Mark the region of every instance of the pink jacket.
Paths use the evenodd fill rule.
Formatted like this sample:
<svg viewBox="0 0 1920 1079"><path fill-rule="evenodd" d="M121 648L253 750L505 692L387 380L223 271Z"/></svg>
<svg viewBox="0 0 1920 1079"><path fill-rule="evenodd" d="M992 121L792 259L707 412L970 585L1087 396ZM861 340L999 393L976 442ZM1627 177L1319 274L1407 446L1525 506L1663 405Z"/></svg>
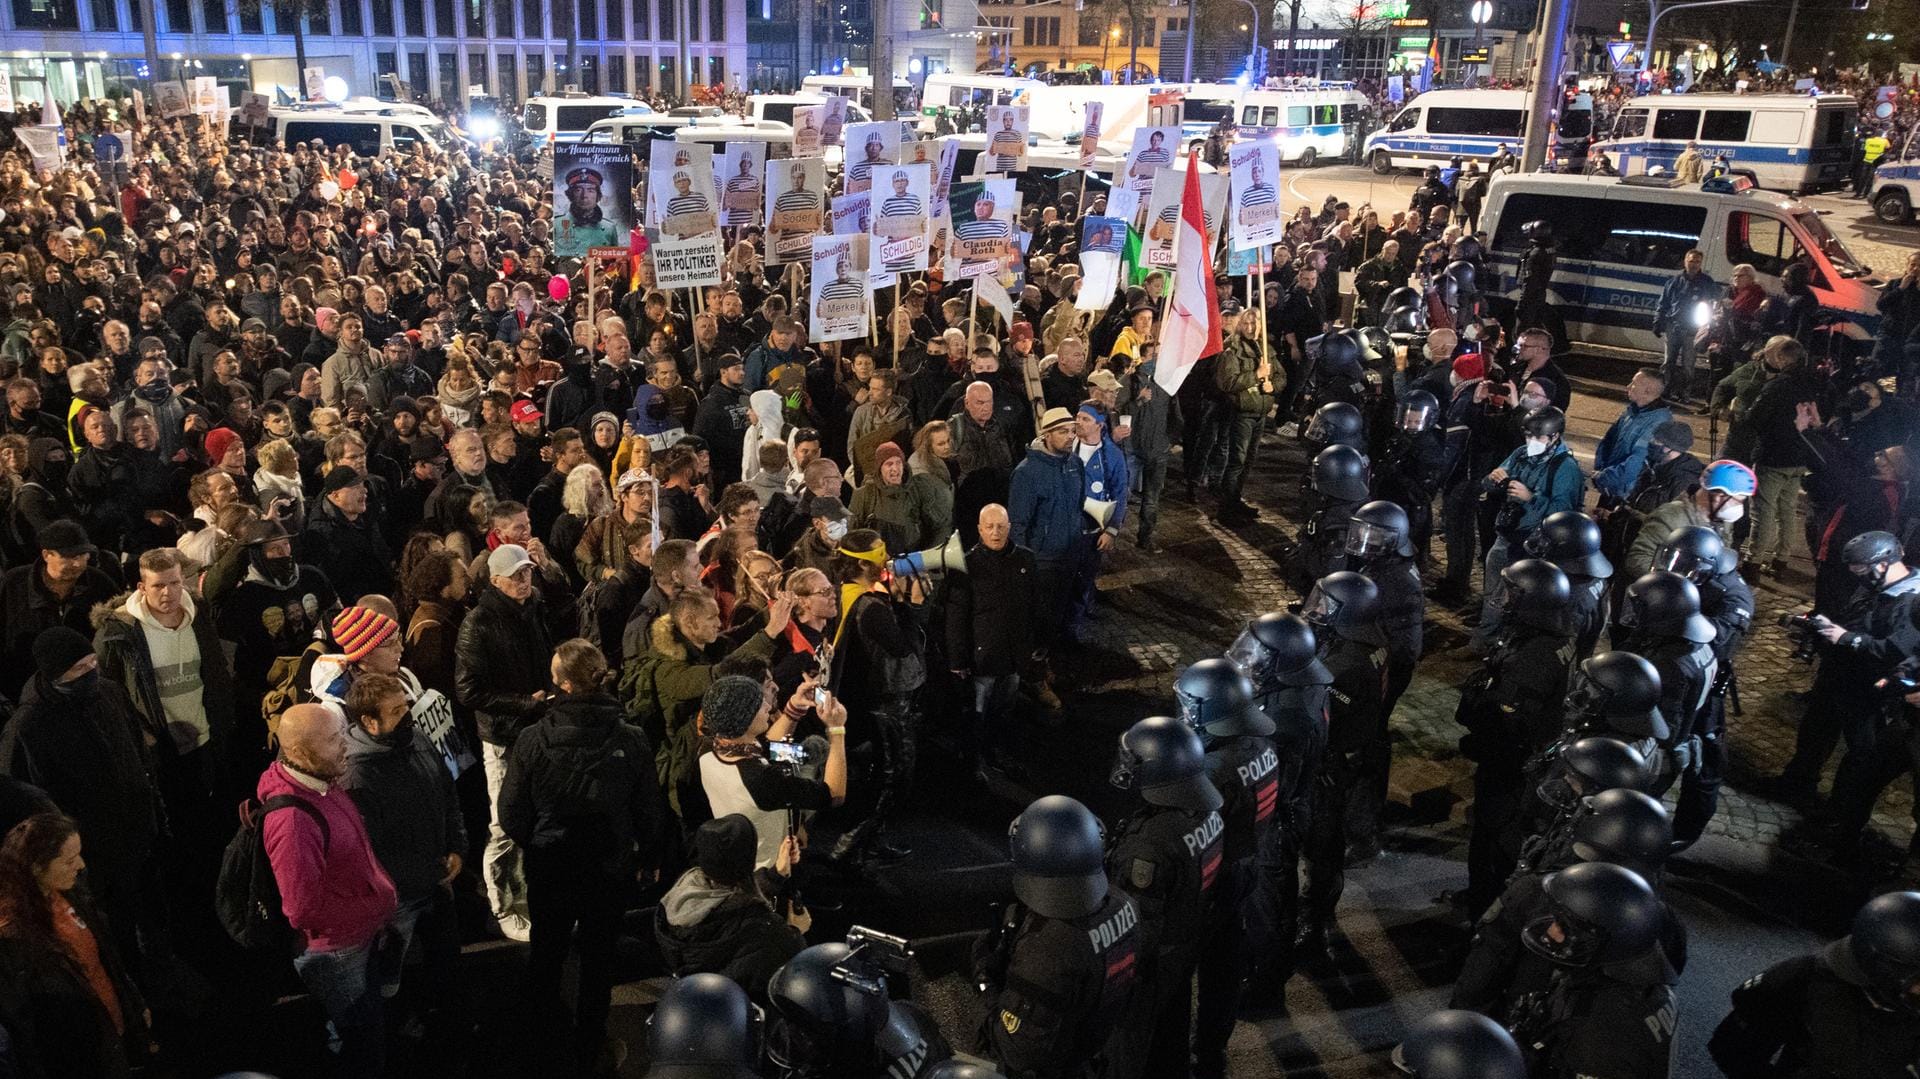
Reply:
<svg viewBox="0 0 1920 1079"><path fill-rule="evenodd" d="M284 915L302 937L307 951L332 951L366 944L390 920L397 907L395 886L375 857L362 818L347 792L336 784L322 795L303 785L276 760L261 776L256 792L261 801L283 794L301 798L319 808L330 829L325 841L315 820L291 806L268 815L263 826L265 846L281 895Z"/></svg>

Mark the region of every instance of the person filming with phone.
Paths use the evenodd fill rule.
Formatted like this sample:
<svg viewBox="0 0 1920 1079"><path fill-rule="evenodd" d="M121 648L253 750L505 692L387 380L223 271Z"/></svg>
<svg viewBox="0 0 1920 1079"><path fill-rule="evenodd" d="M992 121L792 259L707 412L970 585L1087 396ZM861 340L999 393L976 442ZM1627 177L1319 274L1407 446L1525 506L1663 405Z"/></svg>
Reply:
<svg viewBox="0 0 1920 1079"><path fill-rule="evenodd" d="M815 779L808 774L817 755L817 741L799 744L771 736L788 734L796 720L797 691L776 719L772 690L759 679L729 674L714 680L702 700L700 723L712 744L697 760L701 784L715 819L738 813L753 823L756 840L755 869L775 867L787 836L799 833L803 815L842 804L847 794L846 709L829 691L802 684L812 708L826 729L824 758Z"/></svg>

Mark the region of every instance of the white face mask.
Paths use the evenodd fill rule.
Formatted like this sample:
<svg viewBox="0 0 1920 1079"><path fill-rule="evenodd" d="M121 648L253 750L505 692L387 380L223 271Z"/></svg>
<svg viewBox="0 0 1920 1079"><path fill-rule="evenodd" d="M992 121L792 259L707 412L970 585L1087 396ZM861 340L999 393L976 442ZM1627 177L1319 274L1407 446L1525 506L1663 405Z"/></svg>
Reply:
<svg viewBox="0 0 1920 1079"><path fill-rule="evenodd" d="M1745 508L1744 502L1736 500L1729 500L1715 511L1713 515L1714 519L1719 522L1729 524L1740 521L1744 516Z"/></svg>
<svg viewBox="0 0 1920 1079"><path fill-rule="evenodd" d="M826 529L826 533L830 541L836 544L843 540L849 530L848 525L846 521L835 520L828 523Z"/></svg>
<svg viewBox="0 0 1920 1079"><path fill-rule="evenodd" d="M1526 457L1537 457L1546 453L1552 440L1528 438L1525 444Z"/></svg>

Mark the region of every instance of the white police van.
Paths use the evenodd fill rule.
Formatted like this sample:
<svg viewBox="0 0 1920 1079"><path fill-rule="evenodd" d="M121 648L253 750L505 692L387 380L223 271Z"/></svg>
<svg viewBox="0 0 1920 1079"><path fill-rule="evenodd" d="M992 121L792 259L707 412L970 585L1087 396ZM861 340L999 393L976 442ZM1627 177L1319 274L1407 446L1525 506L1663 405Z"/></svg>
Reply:
<svg viewBox="0 0 1920 1079"><path fill-rule="evenodd" d="M1248 91L1240 103L1238 126L1241 140L1270 139L1278 148L1281 161L1307 168L1322 159L1343 160L1353 159L1360 146L1361 135L1370 119L1371 102L1348 83L1321 87Z"/></svg>
<svg viewBox="0 0 1920 1079"><path fill-rule="evenodd" d="M1739 174L1685 187L1668 177L1610 177L1531 174L1499 176L1492 181L1480 225L1491 238L1489 295L1519 298L1519 268L1528 244L1521 230L1528 221L1545 221L1554 236L1557 260L1548 298L1564 315L1570 338L1591 343L1654 352L1662 347L1651 331L1660 296L1690 248L1702 250L1707 275L1725 285L1735 265L1753 264L1760 284L1778 296L1781 271L1796 260L1812 270L1811 285L1823 308L1835 314L1835 330L1857 340L1870 339L1878 325L1879 280L1831 233L1818 213L1795 198L1760 190Z"/></svg>
<svg viewBox="0 0 1920 1079"><path fill-rule="evenodd" d="M1920 141L1911 132L1897 155L1890 150L1881 157L1875 168L1869 200L1878 219L1886 224L1905 225L1914 224L1914 208L1920 205Z"/></svg>
<svg viewBox="0 0 1920 1079"><path fill-rule="evenodd" d="M536 147L547 147L551 142L578 140L597 121L619 114L645 114L653 111L649 106L626 95L590 95L576 91L566 91L556 95L535 96L528 99L522 110L522 126Z"/></svg>
<svg viewBox="0 0 1920 1079"><path fill-rule="evenodd" d="M1758 187L1797 194L1838 188L1849 182L1853 142L1858 122L1858 101L1845 94L1688 94L1649 95L1628 101L1619 112L1610 134L1592 147L1592 152L1607 151L1621 175L1644 173L1657 166L1669 169L1691 140L1709 162L1722 155L1733 168L1753 172Z"/></svg>
<svg viewBox="0 0 1920 1079"><path fill-rule="evenodd" d="M1445 165L1452 159L1488 161L1504 145L1517 156L1522 149L1530 103L1530 90L1436 90L1421 94L1402 109L1383 129L1367 136L1362 157L1379 174L1385 175L1397 168L1420 168L1430 165ZM1563 104L1556 129L1562 152L1556 156L1569 166L1578 167L1592 129L1592 97L1582 91Z"/></svg>

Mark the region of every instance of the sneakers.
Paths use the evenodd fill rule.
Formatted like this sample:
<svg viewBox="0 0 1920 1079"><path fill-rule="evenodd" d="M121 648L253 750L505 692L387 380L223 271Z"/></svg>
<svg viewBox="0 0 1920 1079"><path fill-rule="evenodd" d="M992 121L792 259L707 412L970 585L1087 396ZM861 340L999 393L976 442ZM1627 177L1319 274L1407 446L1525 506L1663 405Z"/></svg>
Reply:
<svg viewBox="0 0 1920 1079"><path fill-rule="evenodd" d="M530 920L526 915L516 912L511 912L498 916L497 924L502 936L513 941L525 943L530 941L531 925Z"/></svg>

